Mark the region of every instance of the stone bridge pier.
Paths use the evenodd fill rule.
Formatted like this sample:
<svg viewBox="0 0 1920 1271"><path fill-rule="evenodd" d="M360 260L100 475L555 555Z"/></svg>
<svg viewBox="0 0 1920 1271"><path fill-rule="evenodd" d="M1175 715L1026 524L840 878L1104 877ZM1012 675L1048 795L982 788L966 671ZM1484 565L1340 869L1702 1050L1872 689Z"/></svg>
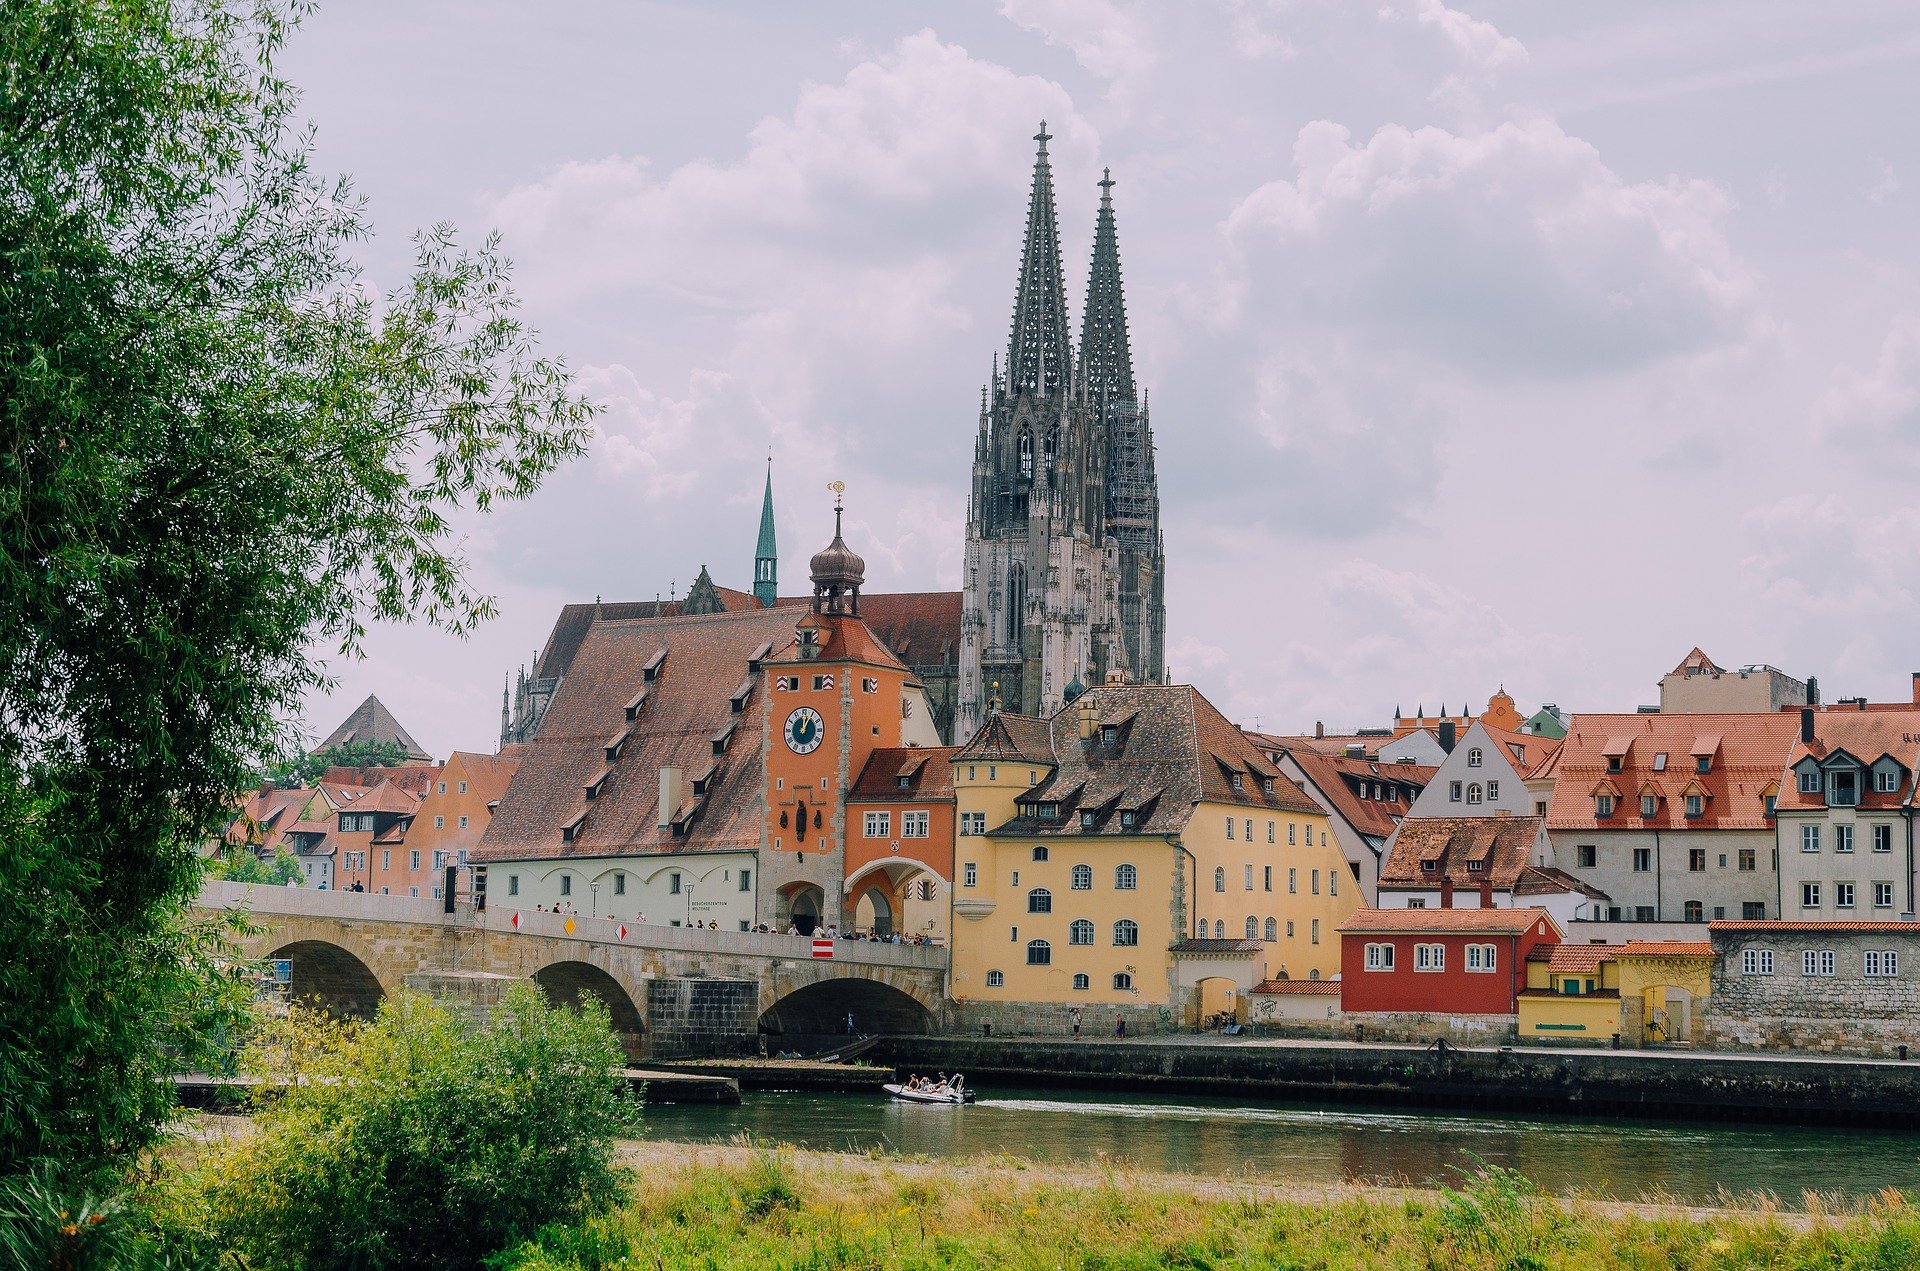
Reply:
<svg viewBox="0 0 1920 1271"><path fill-rule="evenodd" d="M248 956L289 960L292 999L316 1002L339 1016L371 1018L383 998L404 988L422 989L485 1009L515 980L532 980L555 1002L572 1005L591 997L603 1002L630 1058L753 1053L759 1049L804 1049L846 1032L849 1015L859 1033L911 1034L935 1031L948 1018L946 949L836 941L831 958L815 958L808 938L635 925L502 907L445 914L439 900L219 883L208 883L197 902L205 909L244 908L260 931L244 943Z"/></svg>

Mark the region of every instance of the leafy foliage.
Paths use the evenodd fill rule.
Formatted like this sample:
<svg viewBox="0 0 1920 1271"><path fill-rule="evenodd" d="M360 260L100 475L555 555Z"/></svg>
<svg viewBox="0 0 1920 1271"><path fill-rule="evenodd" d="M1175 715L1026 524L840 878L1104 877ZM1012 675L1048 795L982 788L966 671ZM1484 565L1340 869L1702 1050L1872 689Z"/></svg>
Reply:
<svg viewBox="0 0 1920 1271"><path fill-rule="evenodd" d="M256 1112L256 1133L206 1165L202 1178L207 1229L254 1267L323 1271L333 1268L474 1267L482 1257L529 1236L544 1224L581 1218L611 1205L621 1188L612 1139L638 1124L638 1102L623 1078L624 1057L603 1008L591 1001L582 1011L548 1007L537 988L520 983L482 1025L418 994L389 998L371 1026L340 1023L299 1007L265 1032L248 1054L251 1073L286 1082L284 1095L268 1099Z"/></svg>
<svg viewBox="0 0 1920 1271"><path fill-rule="evenodd" d="M311 787L331 767L360 769L401 765L408 761L407 751L396 742L366 739L352 741L317 752L303 753L274 765L269 770L269 780L284 788Z"/></svg>
<svg viewBox="0 0 1920 1271"><path fill-rule="evenodd" d="M592 411L524 327L496 243L465 251L445 226L419 236L415 275L382 297L363 284L348 249L369 229L353 191L314 173L295 91L276 74L274 62L299 11L268 0L13 0L0 7L0 534L0 949L0 1178L47 1157L81 1170L122 1166L155 1140L168 1102L155 1079L202 1013L229 1002L213 964L219 932L181 917L202 872L196 846L215 836L237 791L288 741L274 723L325 676L308 652L319 639L356 653L368 620L416 617L461 634L492 612L454 547L455 519L531 492L546 473L582 448Z"/></svg>
<svg viewBox="0 0 1920 1271"><path fill-rule="evenodd" d="M303 873L296 855L284 846L277 848L271 858L263 859L252 846L241 845L225 848L208 862L208 873L210 877L233 882L276 886L303 885Z"/></svg>

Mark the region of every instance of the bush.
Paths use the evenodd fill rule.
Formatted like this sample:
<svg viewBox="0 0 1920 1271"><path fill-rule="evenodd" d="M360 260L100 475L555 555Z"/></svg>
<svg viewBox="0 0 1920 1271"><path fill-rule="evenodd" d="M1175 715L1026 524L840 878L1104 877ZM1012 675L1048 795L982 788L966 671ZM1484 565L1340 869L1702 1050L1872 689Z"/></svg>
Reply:
<svg viewBox="0 0 1920 1271"><path fill-rule="evenodd" d="M208 1222L220 1242L256 1268L316 1271L332 1268L465 1267L550 1223L575 1220L606 1208L622 1190L612 1140L637 1125L638 1103L623 1078L624 1058L602 1007L591 1002L581 1011L550 1008L536 987L519 984L483 1024L416 993L389 998L372 1025L341 1024L300 1008L267 1028L248 1053L248 1069L279 1092L262 1097L252 1136L205 1164L199 1177Z"/></svg>

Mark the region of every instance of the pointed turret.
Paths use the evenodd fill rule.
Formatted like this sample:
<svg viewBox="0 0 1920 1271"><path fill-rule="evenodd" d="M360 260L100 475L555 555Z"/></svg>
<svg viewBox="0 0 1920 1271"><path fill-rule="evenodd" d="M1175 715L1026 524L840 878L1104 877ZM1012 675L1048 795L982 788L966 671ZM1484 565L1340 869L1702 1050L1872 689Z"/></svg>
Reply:
<svg viewBox="0 0 1920 1271"><path fill-rule="evenodd" d="M773 607L777 596L777 553L771 483L771 457L769 460L756 550L753 592L761 607Z"/></svg>
<svg viewBox="0 0 1920 1271"><path fill-rule="evenodd" d="M1099 184L1102 191L1096 226L1079 353L1086 395L1093 401L1131 402L1136 398L1111 191L1114 185L1108 168Z"/></svg>
<svg viewBox="0 0 1920 1271"><path fill-rule="evenodd" d="M1038 143L1020 273L1014 309L1007 374L1007 391L1016 395L1023 391L1058 395L1071 383L1070 320L1067 311L1051 174L1046 145L1050 137L1043 121L1035 139Z"/></svg>

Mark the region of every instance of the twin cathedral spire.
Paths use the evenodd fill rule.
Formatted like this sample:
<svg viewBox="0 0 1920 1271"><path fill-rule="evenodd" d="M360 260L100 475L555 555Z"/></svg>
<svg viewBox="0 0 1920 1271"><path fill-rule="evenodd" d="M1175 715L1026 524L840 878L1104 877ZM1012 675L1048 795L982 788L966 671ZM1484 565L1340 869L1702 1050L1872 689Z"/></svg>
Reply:
<svg viewBox="0 0 1920 1271"><path fill-rule="evenodd" d="M957 737L966 737L984 718L990 696L1022 714L1046 714L1060 706L1081 679L1097 684L1113 673L1157 683L1164 675L1164 564L1152 440L1144 396L1135 389L1109 172L1104 173L1078 354L1072 345L1046 128L1041 124L1004 375L997 365L982 398L969 503Z"/></svg>

